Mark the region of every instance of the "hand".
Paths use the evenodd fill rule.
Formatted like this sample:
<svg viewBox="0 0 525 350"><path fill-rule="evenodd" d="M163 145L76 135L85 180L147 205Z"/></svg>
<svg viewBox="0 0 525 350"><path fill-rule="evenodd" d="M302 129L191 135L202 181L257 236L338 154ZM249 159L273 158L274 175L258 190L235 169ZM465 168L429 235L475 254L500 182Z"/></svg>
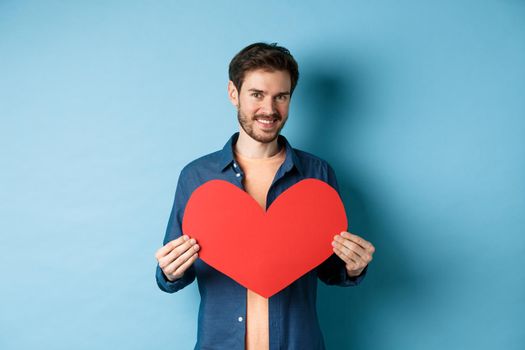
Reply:
<svg viewBox="0 0 525 350"><path fill-rule="evenodd" d="M359 276L367 265L371 262L373 253L375 252L374 246L369 242L358 236L345 231L334 237L334 241L332 243L333 249L337 256L343 260L346 264L347 274L351 277Z"/></svg>
<svg viewBox="0 0 525 350"><path fill-rule="evenodd" d="M171 241L158 250L155 255L160 267L168 280L172 282L182 277L184 273L193 263L198 257L199 246L194 239L190 239L188 236L184 235L176 239Z"/></svg>

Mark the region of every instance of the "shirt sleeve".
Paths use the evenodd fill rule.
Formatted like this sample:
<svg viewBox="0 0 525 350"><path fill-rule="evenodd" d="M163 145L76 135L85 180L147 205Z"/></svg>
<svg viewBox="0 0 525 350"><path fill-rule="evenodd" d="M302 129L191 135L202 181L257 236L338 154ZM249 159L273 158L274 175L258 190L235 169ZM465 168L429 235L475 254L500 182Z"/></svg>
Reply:
<svg viewBox="0 0 525 350"><path fill-rule="evenodd" d="M185 185L185 180L186 174L184 168L180 173L176 190L174 201L168 223L163 243L164 245L169 242L182 236L182 221L185 207L188 200L188 190ZM193 265L188 268L182 277L172 282L167 279L159 265L157 263L156 272L156 279L158 287L163 291L169 293L174 293L192 283L195 278L195 271Z"/></svg>
<svg viewBox="0 0 525 350"><path fill-rule="evenodd" d="M367 265L359 276L351 277L347 274L344 261L342 260L334 253L318 267L317 272L319 279L328 285L349 286L356 286L363 280L369 267ZM340 194L337 180L334 172L330 165L326 163L326 168L325 175L326 173L325 181L331 186Z"/></svg>

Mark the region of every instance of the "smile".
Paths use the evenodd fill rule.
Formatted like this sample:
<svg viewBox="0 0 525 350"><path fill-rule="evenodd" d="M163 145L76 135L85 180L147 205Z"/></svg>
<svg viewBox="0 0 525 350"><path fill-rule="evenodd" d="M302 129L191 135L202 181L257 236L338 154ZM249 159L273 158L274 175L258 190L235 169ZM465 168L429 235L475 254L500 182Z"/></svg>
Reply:
<svg viewBox="0 0 525 350"><path fill-rule="evenodd" d="M263 130L273 130L277 123L277 119L267 119L257 118L256 121L257 121L257 125Z"/></svg>
<svg viewBox="0 0 525 350"><path fill-rule="evenodd" d="M269 125L274 123L276 121L275 119L271 120L261 119L256 119L258 122Z"/></svg>

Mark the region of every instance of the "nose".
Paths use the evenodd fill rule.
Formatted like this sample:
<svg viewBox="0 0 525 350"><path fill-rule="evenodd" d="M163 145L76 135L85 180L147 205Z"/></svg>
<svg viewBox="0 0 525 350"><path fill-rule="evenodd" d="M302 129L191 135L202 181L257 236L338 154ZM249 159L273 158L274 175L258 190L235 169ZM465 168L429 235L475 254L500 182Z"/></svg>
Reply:
<svg viewBox="0 0 525 350"><path fill-rule="evenodd" d="M265 114L270 115L274 114L276 112L275 103L274 99L270 96L268 96L262 101L261 108L261 112Z"/></svg>

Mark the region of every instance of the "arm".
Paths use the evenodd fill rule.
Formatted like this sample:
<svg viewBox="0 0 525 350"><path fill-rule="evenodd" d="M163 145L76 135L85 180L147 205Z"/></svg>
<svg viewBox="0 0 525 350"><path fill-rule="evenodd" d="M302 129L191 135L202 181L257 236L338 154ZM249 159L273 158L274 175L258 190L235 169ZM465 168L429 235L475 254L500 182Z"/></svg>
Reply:
<svg viewBox="0 0 525 350"><path fill-rule="evenodd" d="M354 277L350 277L347 272L344 261L339 258L336 254L332 254L328 259L319 266L317 271L319 279L328 285L334 285L346 287L347 286L355 286L359 284L364 278L366 274L368 267L365 268L360 275Z"/></svg>
<svg viewBox="0 0 525 350"><path fill-rule="evenodd" d="M350 248L354 248L353 245L349 245L347 241L350 236L358 238L357 236L346 233L343 235L338 235L332 244L334 252L329 258L317 268L318 278L328 285L349 286L354 286L359 284L364 278L368 269L368 264L371 260L373 251L369 253L369 259L358 259L352 255ZM326 164L325 181L335 189L339 194L339 189L335 173L330 165ZM373 247L370 243L370 248L373 249ZM358 260L358 264L353 262ZM362 242L367 242L365 241L361 239Z"/></svg>
<svg viewBox="0 0 525 350"><path fill-rule="evenodd" d="M197 246L194 241L182 239L182 220L186 204L189 198L187 189L185 187L184 180L186 175L183 168L179 177L174 200L165 235L162 248L157 251L156 257L158 261L156 269L156 278L157 284L162 291L169 293L174 293L192 283L195 278L195 273L193 263L197 257L198 244ZM164 271L169 271L169 277ZM178 261L171 262L177 258ZM190 249L194 249L193 253Z"/></svg>

